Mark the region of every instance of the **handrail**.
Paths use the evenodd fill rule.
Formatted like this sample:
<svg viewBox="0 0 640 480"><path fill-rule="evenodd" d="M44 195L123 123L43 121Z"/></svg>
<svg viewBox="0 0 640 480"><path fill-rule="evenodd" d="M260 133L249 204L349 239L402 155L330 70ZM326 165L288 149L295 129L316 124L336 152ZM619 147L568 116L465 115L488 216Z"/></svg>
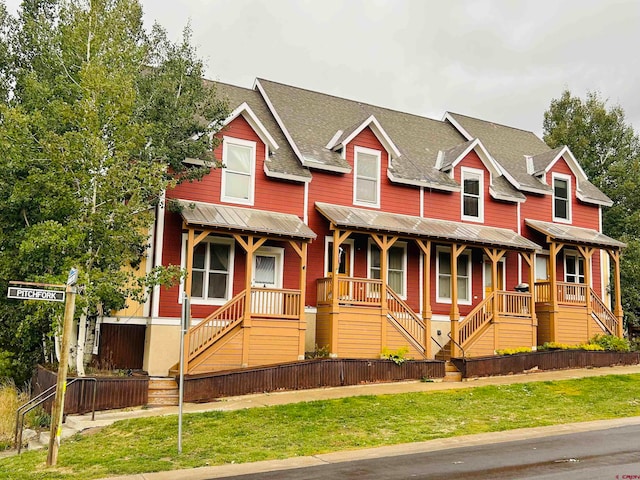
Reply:
<svg viewBox="0 0 640 480"><path fill-rule="evenodd" d="M432 336L431 335L431 340L435 342L438 347L440 347L440 350L442 350L445 348Z"/></svg>
<svg viewBox="0 0 640 480"><path fill-rule="evenodd" d="M464 348L452 337L450 332L447 333L447 334L450 339L462 352L463 359L465 359L466 356Z"/></svg>
<svg viewBox="0 0 640 480"><path fill-rule="evenodd" d="M203 349L207 347L211 344L224 332L242 320L246 306L245 301L246 290L243 290L223 306L201 321L198 325L191 327L188 333L189 337L189 351L188 356L190 361ZM200 341L192 341L197 336ZM217 326L216 322L225 323Z"/></svg>
<svg viewBox="0 0 640 480"><path fill-rule="evenodd" d="M14 435L14 448L17 448L17 453L21 454L23 428L24 424L24 419L27 413L46 401L56 394L56 389L57 385L53 385L37 396L31 399L24 404L18 407L16 414L16 425ZM91 420L95 421L95 403L97 387L97 379L93 377L76 377L68 381L65 388L77 381L93 381L94 383L92 403L92 416ZM33 402L37 402L32 405L29 405Z"/></svg>
<svg viewBox="0 0 640 480"><path fill-rule="evenodd" d="M493 319L493 302L494 292L491 292L488 296L473 309L458 326L458 331L460 343L464 343L479 329Z"/></svg>
<svg viewBox="0 0 640 480"><path fill-rule="evenodd" d="M423 350L427 348L424 341L426 326L420 317L401 299L397 293L390 288L387 288L387 299L392 301L388 302L389 312L398 323L407 333L410 337L414 339ZM399 309L391 308L392 305L396 305L403 308Z"/></svg>
<svg viewBox="0 0 640 480"><path fill-rule="evenodd" d="M618 319L610 310L591 287L591 301L592 311L611 335L616 335L618 323Z"/></svg>

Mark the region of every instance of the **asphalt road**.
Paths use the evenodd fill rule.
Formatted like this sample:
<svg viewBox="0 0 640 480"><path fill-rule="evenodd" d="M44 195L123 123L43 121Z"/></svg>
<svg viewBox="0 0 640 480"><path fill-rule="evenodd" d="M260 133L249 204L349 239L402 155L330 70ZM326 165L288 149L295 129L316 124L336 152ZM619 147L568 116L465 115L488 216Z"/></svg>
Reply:
<svg viewBox="0 0 640 480"><path fill-rule="evenodd" d="M325 465L227 477L228 479L247 480L257 479L264 480L316 480L364 479L368 480L437 479L539 479L563 479L576 480L595 479L640 480L640 424L614 428L509 442L450 449L430 452L327 464Z"/></svg>

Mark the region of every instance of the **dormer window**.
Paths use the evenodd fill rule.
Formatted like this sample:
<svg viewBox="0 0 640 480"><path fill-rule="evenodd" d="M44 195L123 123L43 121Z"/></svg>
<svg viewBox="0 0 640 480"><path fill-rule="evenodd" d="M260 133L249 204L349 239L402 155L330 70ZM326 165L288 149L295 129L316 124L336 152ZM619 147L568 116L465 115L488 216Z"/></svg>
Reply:
<svg viewBox="0 0 640 480"><path fill-rule="evenodd" d="M354 147L354 198L353 203L356 205L380 207L380 176L381 152L374 150L361 147Z"/></svg>
<svg viewBox="0 0 640 480"><path fill-rule="evenodd" d="M229 137L224 137L223 142L223 155L222 184L221 201L249 205L253 205L254 201L255 169L256 157L256 143L251 141L242 140Z"/></svg>
<svg viewBox="0 0 640 480"><path fill-rule="evenodd" d="M484 173L482 170L463 168L461 170L462 195L461 216L463 220L478 222L484 222L483 213L483 193L484 189L483 184L483 177Z"/></svg>
<svg viewBox="0 0 640 480"><path fill-rule="evenodd" d="M571 179L569 176L560 174L553 174L553 220L564 223L571 223L571 203L570 199L571 185Z"/></svg>

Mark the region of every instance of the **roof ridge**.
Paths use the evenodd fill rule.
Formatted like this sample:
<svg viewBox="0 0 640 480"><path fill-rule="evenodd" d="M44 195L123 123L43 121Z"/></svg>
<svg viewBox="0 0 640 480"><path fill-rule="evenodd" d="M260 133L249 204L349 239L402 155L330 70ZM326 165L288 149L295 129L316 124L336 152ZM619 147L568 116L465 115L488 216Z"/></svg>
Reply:
<svg viewBox="0 0 640 480"><path fill-rule="evenodd" d="M408 112L394 108L386 107L349 98L301 87L291 85L258 77L256 77L256 81L264 81L290 88L296 89L323 96L350 102L355 104L362 105L397 113L404 115L408 115L440 124L446 124L441 120L440 120L414 113Z"/></svg>
<svg viewBox="0 0 640 480"><path fill-rule="evenodd" d="M523 128L516 127L493 121L467 115L450 111L447 113L454 115L465 117L474 120L483 121L481 122L490 123L502 127L507 128L512 130L516 130L531 134L546 144L546 142L535 134L533 131L527 130Z"/></svg>

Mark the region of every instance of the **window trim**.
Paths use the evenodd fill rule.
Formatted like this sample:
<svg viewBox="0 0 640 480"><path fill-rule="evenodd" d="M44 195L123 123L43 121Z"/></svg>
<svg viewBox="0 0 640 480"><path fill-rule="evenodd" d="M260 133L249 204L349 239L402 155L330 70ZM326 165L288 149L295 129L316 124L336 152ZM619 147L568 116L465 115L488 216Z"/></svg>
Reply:
<svg viewBox="0 0 640 480"><path fill-rule="evenodd" d="M354 146L354 159L353 182L353 205L371 207L380 208L381 177L381 160L382 152L380 151L358 146ZM357 199L358 169L358 157L359 153L371 155L376 157L376 170L377 174L376 181L376 202L370 202Z"/></svg>
<svg viewBox="0 0 640 480"><path fill-rule="evenodd" d="M441 297L440 294L439 282L440 272L440 252L448 252L451 256L451 247L437 246L436 249L436 275L435 279L436 287L436 303L451 304L451 297ZM463 305L471 305L473 300L473 272L472 253L470 249L465 249L459 256L467 256L468 272L469 270L468 278L469 280L467 290L468 296L468 300L462 300L458 297L458 304Z"/></svg>
<svg viewBox="0 0 640 480"><path fill-rule="evenodd" d="M408 274L407 270L408 266L407 247L407 242L401 241L397 241L389 248L401 248L403 252L402 266L403 270L403 284L404 292L396 292L402 300L407 300L407 284ZM379 248L377 244L371 239L368 240L367 257L367 279L373 279L371 275L372 262L371 247L375 246ZM387 262L387 281L389 277L389 262Z"/></svg>
<svg viewBox="0 0 640 480"><path fill-rule="evenodd" d="M536 254L534 262L534 278L536 282L540 281L541 282L546 282L550 280L550 273L549 269L550 265L550 256L543 254ZM539 258L540 260L545 259L545 269L544 273L546 278L541 278L539 275L538 263Z"/></svg>
<svg viewBox="0 0 640 480"><path fill-rule="evenodd" d="M252 280L252 287L259 288L266 288L283 289L284 281L284 263L285 249L281 247L267 246L260 246L254 253L252 257ZM276 282L274 287L263 287L255 283L256 261L256 256L273 257L275 258L275 276Z"/></svg>
<svg viewBox="0 0 640 480"><path fill-rule="evenodd" d="M586 268L592 268L592 263L587 264L585 259L579 252L575 250L567 249L564 253L563 259L564 277L564 283L573 283L581 285L584 285L586 281ZM571 257L575 259L576 272L575 277L579 280L581 276L584 281L576 283L574 282L569 282L567 277L568 273L567 268L567 257ZM579 273L579 263L582 259L584 272L582 276ZM593 286L593 278L591 278L591 286ZM592 260L592 256L590 260Z"/></svg>
<svg viewBox="0 0 640 480"><path fill-rule="evenodd" d="M221 202L254 206L256 161L257 155L257 145L255 141L244 140L232 137L224 136L222 149L222 163L223 165L221 177L221 187L220 198ZM243 199L226 195L227 172L231 172L227 167L228 145L233 145L251 148L252 152L252 158L250 163L248 199ZM235 173L246 175L244 173L232 172Z"/></svg>
<svg viewBox="0 0 640 480"><path fill-rule="evenodd" d="M572 179L570 175L559 173L552 173L552 217L554 222L569 224L573 223L572 222ZM558 217L556 214L556 202L555 183L556 179L567 182L567 218Z"/></svg>
<svg viewBox="0 0 640 480"><path fill-rule="evenodd" d="M200 242L224 244L230 246L229 253L228 279L227 290L224 298L212 299L197 297L191 297L191 305L208 305L219 306L223 305L230 300L233 296L234 269L235 257L235 240L227 237L221 237L209 235ZM181 269L186 270L187 246L187 241L188 237L186 233L182 233L181 260ZM180 286L178 294L178 303L182 305L182 293L185 288L185 281L182 277L180 281Z"/></svg>
<svg viewBox="0 0 640 480"><path fill-rule="evenodd" d="M460 197L461 207L460 205L461 219L463 220L480 223L484 223L484 170L466 167L461 167L461 192ZM466 195L464 189L464 184L465 176L472 177L477 177L479 183L478 206L478 216L464 215L464 200Z"/></svg>

